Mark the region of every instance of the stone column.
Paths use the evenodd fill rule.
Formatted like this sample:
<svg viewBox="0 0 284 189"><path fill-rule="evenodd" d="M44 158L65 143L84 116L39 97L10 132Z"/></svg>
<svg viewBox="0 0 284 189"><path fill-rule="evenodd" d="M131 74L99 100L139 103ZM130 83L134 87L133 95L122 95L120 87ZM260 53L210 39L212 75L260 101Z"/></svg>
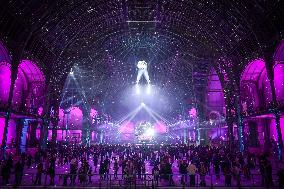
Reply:
<svg viewBox="0 0 284 189"><path fill-rule="evenodd" d="M14 90L15 82L17 78L19 62L19 58L18 60L17 58L13 60L11 67L11 83L10 88L8 101L7 105L7 109L5 113L5 124L3 134L2 143L2 147L3 153L5 156L5 152L7 143L7 138L9 122L11 116L12 104L13 94Z"/></svg>
<svg viewBox="0 0 284 189"><path fill-rule="evenodd" d="M283 142L282 137L282 133L280 125L280 113L278 109L278 104L275 90L274 79L274 73L273 64L274 66L273 54L271 53L266 53L265 56L266 67L268 79L269 79L270 83L272 98L272 103L273 103L271 108L270 111L274 114L275 118L277 134L278 142L278 157L281 162L282 160Z"/></svg>
<svg viewBox="0 0 284 189"><path fill-rule="evenodd" d="M263 122L264 139L264 152L266 153L270 153L271 149L270 134L270 130L269 125L270 127L269 121L266 117Z"/></svg>
<svg viewBox="0 0 284 189"><path fill-rule="evenodd" d="M24 119L17 119L16 122L16 136L15 140L16 146L15 145L16 150L16 154L19 155L21 152L20 148L21 146L21 142L22 132L24 124Z"/></svg>
<svg viewBox="0 0 284 189"><path fill-rule="evenodd" d="M82 110L83 114L83 118L82 133L82 143L85 145L89 146L90 144L91 137L90 128L91 121L90 120L90 108L86 107L83 107Z"/></svg>
<svg viewBox="0 0 284 189"><path fill-rule="evenodd" d="M235 96L235 100L236 116L237 121L236 119L236 121L238 125L238 133L239 149L242 153L243 152L245 147L244 144L244 132L243 134L244 129L244 125L243 116L241 114L240 103L239 98L239 94L238 94L236 95Z"/></svg>
<svg viewBox="0 0 284 189"><path fill-rule="evenodd" d="M57 102L56 105L54 107L54 114L52 118L52 126L53 124L52 131L52 143L55 144L57 140L57 133L59 118L59 107Z"/></svg>
<svg viewBox="0 0 284 189"><path fill-rule="evenodd" d="M37 139L36 138L36 131L38 123L37 121L32 121L30 124L30 134L29 132L30 137L29 142L29 146L34 147L36 146Z"/></svg>
<svg viewBox="0 0 284 189"><path fill-rule="evenodd" d="M233 127L234 119L230 116L226 116L226 121L228 128L228 133L229 143L229 147L231 151L234 149L234 138Z"/></svg>

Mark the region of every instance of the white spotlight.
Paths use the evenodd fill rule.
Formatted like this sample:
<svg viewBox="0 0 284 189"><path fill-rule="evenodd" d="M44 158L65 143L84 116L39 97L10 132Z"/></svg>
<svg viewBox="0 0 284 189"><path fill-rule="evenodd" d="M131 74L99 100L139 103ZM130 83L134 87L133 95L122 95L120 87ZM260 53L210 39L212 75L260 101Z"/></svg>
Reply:
<svg viewBox="0 0 284 189"><path fill-rule="evenodd" d="M155 134L155 130L152 128L148 128L150 129L147 129L145 134L148 136L149 136L153 137Z"/></svg>
<svg viewBox="0 0 284 189"><path fill-rule="evenodd" d="M72 67L69 74L73 76L74 74Z"/></svg>
<svg viewBox="0 0 284 189"><path fill-rule="evenodd" d="M135 87L136 91L136 94L140 94L140 88L138 84L137 83Z"/></svg>
<svg viewBox="0 0 284 189"><path fill-rule="evenodd" d="M141 104L142 107L145 107L145 103L143 101Z"/></svg>
<svg viewBox="0 0 284 189"><path fill-rule="evenodd" d="M146 93L149 94L151 93L151 85L149 83L147 86Z"/></svg>

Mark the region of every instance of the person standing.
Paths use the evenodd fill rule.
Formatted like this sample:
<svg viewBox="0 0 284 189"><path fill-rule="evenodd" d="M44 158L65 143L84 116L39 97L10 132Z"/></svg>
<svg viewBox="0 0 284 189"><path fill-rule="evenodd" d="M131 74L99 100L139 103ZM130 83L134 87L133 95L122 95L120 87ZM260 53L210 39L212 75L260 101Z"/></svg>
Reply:
<svg viewBox="0 0 284 189"><path fill-rule="evenodd" d="M119 166L118 163L117 159L115 159L114 165L113 170L114 168L114 178L117 179Z"/></svg>
<svg viewBox="0 0 284 189"><path fill-rule="evenodd" d="M43 165L40 161L40 163L38 163L37 167L36 178L34 182L35 185L41 185L41 177L43 170Z"/></svg>
<svg viewBox="0 0 284 189"><path fill-rule="evenodd" d="M187 168L187 171L189 175L190 179L190 186L193 186L194 188L195 184L195 177L197 169L197 167L192 163L190 163Z"/></svg>
<svg viewBox="0 0 284 189"><path fill-rule="evenodd" d="M15 165L15 186L17 186L21 185L23 173L24 167L24 163L23 163L20 161L18 161Z"/></svg>
<svg viewBox="0 0 284 189"><path fill-rule="evenodd" d="M227 165L225 168L224 166L224 170L225 182L225 186L231 187L229 186L231 186L231 182L232 174L230 169Z"/></svg>
<svg viewBox="0 0 284 189"><path fill-rule="evenodd" d="M159 171L160 173L160 171L157 165L153 167L155 168L152 169L152 174L154 177L154 184L157 185L158 185Z"/></svg>
<svg viewBox="0 0 284 189"><path fill-rule="evenodd" d="M199 171L200 177L200 186L206 186L205 175L206 177L206 169L204 163L205 162L200 162L200 167Z"/></svg>

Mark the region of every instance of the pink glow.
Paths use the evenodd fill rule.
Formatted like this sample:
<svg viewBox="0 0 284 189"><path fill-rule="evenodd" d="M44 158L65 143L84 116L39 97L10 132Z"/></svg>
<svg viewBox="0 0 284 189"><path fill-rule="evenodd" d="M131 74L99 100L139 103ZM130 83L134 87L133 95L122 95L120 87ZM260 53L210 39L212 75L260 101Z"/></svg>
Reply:
<svg viewBox="0 0 284 189"><path fill-rule="evenodd" d="M159 134L166 133L167 132L167 128L166 124L162 121L159 121L154 124L154 129L156 133L161 133Z"/></svg>
<svg viewBox="0 0 284 189"><path fill-rule="evenodd" d="M134 123L132 122L126 121L124 122L123 122L119 128L119 132L123 134L127 134L134 133Z"/></svg>
<svg viewBox="0 0 284 189"><path fill-rule="evenodd" d="M65 114L64 115L64 111L61 107L59 110L59 121L58 125L60 129L61 128L65 129L67 122L68 124L68 128L71 129L78 129L82 128L83 116L82 110L78 107L71 107L69 112Z"/></svg>
<svg viewBox="0 0 284 189"><path fill-rule="evenodd" d="M13 107L18 107L18 108L25 104L25 101L23 105L22 103L22 96L24 95L24 91L27 91L28 89L28 83L25 77L24 71L20 70L18 72L17 78L15 82L15 85L13 93Z"/></svg>
<svg viewBox="0 0 284 189"><path fill-rule="evenodd" d="M40 129L36 129L36 137L39 141L40 139Z"/></svg>
<svg viewBox="0 0 284 189"><path fill-rule="evenodd" d="M22 60L19 66L17 78L15 84L13 96L13 107L36 107L43 106L44 104L44 83L45 81L43 73L40 70L35 63L29 60ZM24 102L22 96L24 95L25 97Z"/></svg>
<svg viewBox="0 0 284 189"><path fill-rule="evenodd" d="M43 108L41 107L39 107L38 111L38 115L41 116L43 112Z"/></svg>
<svg viewBox="0 0 284 189"><path fill-rule="evenodd" d="M3 135L5 124L5 119L4 118L0 118L0 143L2 146Z"/></svg>
<svg viewBox="0 0 284 189"><path fill-rule="evenodd" d="M83 115L82 110L78 107L72 107L70 113L69 122L69 126L70 124L69 128L82 128Z"/></svg>
<svg viewBox="0 0 284 189"><path fill-rule="evenodd" d="M10 88L11 82L10 78L11 76L10 65L4 62L3 62L1 63L0 64L0 104L1 104L0 106L4 106L2 105L7 104L9 95Z"/></svg>
<svg viewBox="0 0 284 189"><path fill-rule="evenodd" d="M217 112L223 113L223 109L225 106L224 96L222 87L218 76L215 70L213 68L208 78L208 84L206 100L207 102L207 106L208 112L215 111L219 111Z"/></svg>
<svg viewBox="0 0 284 189"><path fill-rule="evenodd" d="M265 69L265 63L263 59L256 59L249 63L249 64L244 71L241 76L241 81L255 81L259 80L260 73L261 74L263 71L267 71Z"/></svg>
<svg viewBox="0 0 284 189"><path fill-rule="evenodd" d="M242 102L246 102L248 109L255 108L269 103L267 102L271 102L272 97L271 93L271 89L269 81L267 77L267 75L265 63L263 59L255 59L248 65L242 74L241 79L241 98ZM265 104L261 104L260 101L261 101L265 101ZM259 93L263 94L264 95L259 95ZM263 100L261 98L261 96L263 96Z"/></svg>
<svg viewBox="0 0 284 189"><path fill-rule="evenodd" d="M23 70L26 74L29 81L45 81L45 80L44 76L42 72L37 65L33 61L29 60L22 60L19 66L19 69Z"/></svg>
<svg viewBox="0 0 284 189"><path fill-rule="evenodd" d="M98 115L98 111L92 108L90 112L90 117L93 118L97 116Z"/></svg>
<svg viewBox="0 0 284 189"><path fill-rule="evenodd" d="M274 141L278 141L277 137L277 133L276 128L275 119L272 119L270 125L270 130L271 128L270 133L270 138L276 140ZM282 140L284 140L284 119L282 116L280 119L280 124L282 135Z"/></svg>
<svg viewBox="0 0 284 189"><path fill-rule="evenodd" d="M197 117L197 112L196 108L191 108L188 113L190 117L195 118Z"/></svg>
<svg viewBox="0 0 284 189"><path fill-rule="evenodd" d="M276 93L277 99L279 101L284 101L284 64L277 64L274 68L274 81ZM283 55L284 57L284 53L283 51Z"/></svg>
<svg viewBox="0 0 284 189"><path fill-rule="evenodd" d="M284 61L284 40L282 40L278 46L276 51L274 55L274 60L277 61Z"/></svg>
<svg viewBox="0 0 284 189"><path fill-rule="evenodd" d="M59 128L64 128L65 126L64 125L64 121L67 121L62 119L64 119L64 110L61 108L59 108L59 120L58 124Z"/></svg>
<svg viewBox="0 0 284 189"><path fill-rule="evenodd" d="M7 144L13 143L12 142L13 138L15 142L16 136L16 124L15 120L11 119L9 121L8 131L7 138Z"/></svg>

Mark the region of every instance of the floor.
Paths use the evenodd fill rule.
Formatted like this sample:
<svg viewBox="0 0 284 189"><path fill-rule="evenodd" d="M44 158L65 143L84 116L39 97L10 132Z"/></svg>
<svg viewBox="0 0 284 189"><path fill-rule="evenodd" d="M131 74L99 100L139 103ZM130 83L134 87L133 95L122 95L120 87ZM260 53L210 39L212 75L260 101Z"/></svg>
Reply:
<svg viewBox="0 0 284 189"><path fill-rule="evenodd" d="M75 186L78 187L94 187L99 186L102 188L106 187L109 188L120 188L118 187L126 188L127 184L130 188L135 187L133 183L130 184L125 182L122 178L121 171L121 167L119 170L119 176L115 180L113 175L109 175L109 179L101 180L98 174L99 166L97 172L93 172L91 179L92 183L88 183L90 182L80 184L76 177ZM153 183L151 174L152 166L150 166L149 162L146 162L146 179L136 179L136 188L143 188L152 187L153 185L162 187L169 188L169 186L174 186L176 187L183 186L180 181L181 180L181 176L178 171L177 161L175 161L172 168L173 170L173 177L174 183L171 185L167 180L161 180L157 183ZM252 170L252 176L249 180L241 176L241 186L254 187L261 186L261 178L259 170ZM58 187L62 187L64 182L64 175L69 173L69 165L61 166L56 165L56 170L55 185L58 189ZM36 168L34 165L29 169L25 168L22 184L24 186L32 186L35 178ZM215 175L206 175L206 186L224 187L224 176L221 176L218 180ZM42 185L50 185L49 175L42 175ZM277 178L276 171L274 171L273 180L276 186L277 184ZM196 176L196 185L198 186L200 180L199 176ZM276 161L273 163L274 170L279 166ZM14 176L12 176L10 180L10 187L14 182ZM237 186L236 180L232 179L232 186ZM113 174L113 161L111 164L110 174ZM93 166L92 157L90 157L89 162L91 166ZM67 187L71 188L70 187L70 179L67 180ZM184 186L189 186L189 178L188 180ZM211 167L211 174L213 171ZM80 162L79 165L80 168Z"/></svg>

